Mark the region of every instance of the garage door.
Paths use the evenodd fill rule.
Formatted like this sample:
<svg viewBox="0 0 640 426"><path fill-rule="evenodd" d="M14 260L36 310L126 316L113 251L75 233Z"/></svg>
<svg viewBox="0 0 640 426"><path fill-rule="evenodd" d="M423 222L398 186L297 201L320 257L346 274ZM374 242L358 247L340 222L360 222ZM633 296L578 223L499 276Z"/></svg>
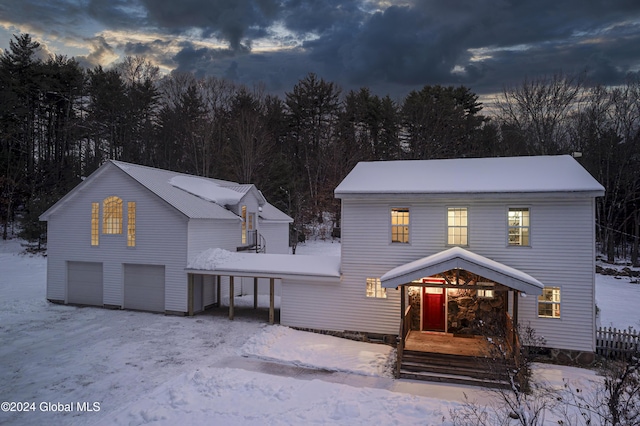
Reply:
<svg viewBox="0 0 640 426"><path fill-rule="evenodd" d="M67 303L101 306L103 305L103 270L102 263L88 262L67 262Z"/></svg>
<svg viewBox="0 0 640 426"><path fill-rule="evenodd" d="M124 308L129 309L161 312L165 312L165 273L164 266L152 265L124 264Z"/></svg>

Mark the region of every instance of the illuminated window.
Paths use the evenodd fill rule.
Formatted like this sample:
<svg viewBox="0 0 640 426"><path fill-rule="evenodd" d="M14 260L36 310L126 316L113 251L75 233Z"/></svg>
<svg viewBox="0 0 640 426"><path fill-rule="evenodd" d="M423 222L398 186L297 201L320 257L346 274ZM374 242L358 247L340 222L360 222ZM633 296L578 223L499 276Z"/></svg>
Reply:
<svg viewBox="0 0 640 426"><path fill-rule="evenodd" d="M127 211L128 215L127 219L127 246L131 247L135 247L136 243L136 202L127 202Z"/></svg>
<svg viewBox="0 0 640 426"><path fill-rule="evenodd" d="M242 245L247 243L247 222L246 224L247 216L247 210L246 206L242 206L241 209L242 225L241 223L242 230L241 241Z"/></svg>
<svg viewBox="0 0 640 426"><path fill-rule="evenodd" d="M545 287L542 294L538 298L538 313L539 317L554 318L560 318L560 287Z"/></svg>
<svg viewBox="0 0 640 426"><path fill-rule="evenodd" d="M103 227L102 234L122 234L122 230L123 212L122 213L123 205L121 198L114 196L106 198L103 202Z"/></svg>
<svg viewBox="0 0 640 426"><path fill-rule="evenodd" d="M386 288L381 287L381 283L379 278L366 278L366 296L374 298L387 298Z"/></svg>
<svg viewBox="0 0 640 426"><path fill-rule="evenodd" d="M99 243L99 214L100 204L96 202L92 203L91 218L91 245L96 247Z"/></svg>
<svg viewBox="0 0 640 426"><path fill-rule="evenodd" d="M467 208L448 208L447 219L447 244L450 245L466 246L468 243L468 217Z"/></svg>
<svg viewBox="0 0 640 426"><path fill-rule="evenodd" d="M391 243L409 243L409 208L391 208Z"/></svg>
<svg viewBox="0 0 640 426"><path fill-rule="evenodd" d="M477 297L482 298L494 298L494 290L490 289L478 289L477 292Z"/></svg>
<svg viewBox="0 0 640 426"><path fill-rule="evenodd" d="M518 246L529 246L530 226L530 213L528 208L509 208L508 213L508 244Z"/></svg>

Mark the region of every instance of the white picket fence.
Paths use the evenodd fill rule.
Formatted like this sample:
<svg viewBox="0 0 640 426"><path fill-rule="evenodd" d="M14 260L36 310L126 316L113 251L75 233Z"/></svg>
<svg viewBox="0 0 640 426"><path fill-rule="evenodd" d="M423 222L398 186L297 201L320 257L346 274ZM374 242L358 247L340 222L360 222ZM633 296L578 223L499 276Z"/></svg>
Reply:
<svg viewBox="0 0 640 426"><path fill-rule="evenodd" d="M616 359L628 359L631 355L640 353L640 334L634 329L630 327L624 330L620 330L611 327L607 328L599 327L596 333L596 348L597 354L607 358Z"/></svg>

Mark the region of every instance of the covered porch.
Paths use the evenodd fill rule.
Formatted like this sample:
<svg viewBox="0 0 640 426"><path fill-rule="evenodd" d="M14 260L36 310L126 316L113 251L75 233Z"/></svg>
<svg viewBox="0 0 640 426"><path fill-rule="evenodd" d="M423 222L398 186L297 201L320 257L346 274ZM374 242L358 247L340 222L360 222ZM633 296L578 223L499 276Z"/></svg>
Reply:
<svg viewBox="0 0 640 426"><path fill-rule="evenodd" d="M499 385L500 378L490 372L500 368L487 368L489 364L518 362L517 358L520 350L517 332L518 302L522 294L541 295L543 285L534 278L518 270L458 247L444 251L395 268L381 277L381 286L388 288L398 288L401 292L400 323L397 346L398 361L397 370L398 377L487 385Z"/></svg>

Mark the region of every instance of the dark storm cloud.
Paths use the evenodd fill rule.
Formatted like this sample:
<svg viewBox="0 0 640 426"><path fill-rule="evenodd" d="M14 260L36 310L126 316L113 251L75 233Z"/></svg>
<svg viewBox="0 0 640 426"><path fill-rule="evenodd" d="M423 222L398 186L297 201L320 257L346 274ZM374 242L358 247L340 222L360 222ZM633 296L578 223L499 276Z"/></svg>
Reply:
<svg viewBox="0 0 640 426"><path fill-rule="evenodd" d="M124 0L89 0L87 7L87 12L91 17L113 29L139 29L141 25L145 25L145 20L144 11L136 1Z"/></svg>
<svg viewBox="0 0 640 426"><path fill-rule="evenodd" d="M274 0L262 0L258 1L246 0L140 0L148 12L149 22L166 29L181 32L194 28L200 29L205 37L215 35L229 42L231 49L236 50L241 48L241 42L248 37L253 38L264 34L264 28L271 24L273 19L277 13L279 3Z"/></svg>
<svg viewBox="0 0 640 426"><path fill-rule="evenodd" d="M329 23L319 18L308 20L307 27L319 33L319 37L304 44L310 58L321 64L330 77L354 85L372 85L388 83L415 87L426 84L466 84L483 91L496 91L505 83L542 72L578 72L588 68L593 79L620 82L630 67L639 64L637 41L640 4L631 1L595 2L546 0L534 2L487 0L475 0L444 2L433 0L416 2L411 6L392 6L366 18L358 25L354 25L354 13L334 16L344 16L346 20ZM468 49L491 47L490 58L474 63ZM298 20L295 30L303 32L301 24L304 20ZM466 72L452 72L455 66L464 68ZM620 36L626 26L629 34ZM593 38L602 39L596 43L590 42ZM522 44L521 51L512 48ZM635 24L620 24L635 20Z"/></svg>
<svg viewBox="0 0 640 426"><path fill-rule="evenodd" d="M92 64L113 55L113 48L126 54L150 56L158 64L199 75L214 75L247 84L262 81L273 91L290 90L299 79L313 72L348 89L367 86L378 94L401 94L428 84L465 84L477 93L489 93L522 81L524 77L559 72L585 72L595 83L616 84L640 68L640 2L636 0L588 1L580 0L406 0L402 1L348 0L64 0L1 0L0 19L40 30L46 34L69 34L75 26L85 29L90 16L108 29L127 30L107 40L89 36L93 41L90 54L81 59ZM257 39L272 38L291 49L257 53L252 47ZM227 42L226 48L212 49L196 43L193 37L198 34L204 37L214 36ZM127 40L127 33L153 31L154 38L137 37ZM287 32L277 32L276 27L284 27Z"/></svg>
<svg viewBox="0 0 640 426"><path fill-rule="evenodd" d="M45 32L49 31L56 33L63 29L68 30L81 23L81 18L84 14L82 6L77 0L62 0L54 2L42 0L2 0L0 3L0 21L8 21L17 26L27 25L31 31L40 31Z"/></svg>

